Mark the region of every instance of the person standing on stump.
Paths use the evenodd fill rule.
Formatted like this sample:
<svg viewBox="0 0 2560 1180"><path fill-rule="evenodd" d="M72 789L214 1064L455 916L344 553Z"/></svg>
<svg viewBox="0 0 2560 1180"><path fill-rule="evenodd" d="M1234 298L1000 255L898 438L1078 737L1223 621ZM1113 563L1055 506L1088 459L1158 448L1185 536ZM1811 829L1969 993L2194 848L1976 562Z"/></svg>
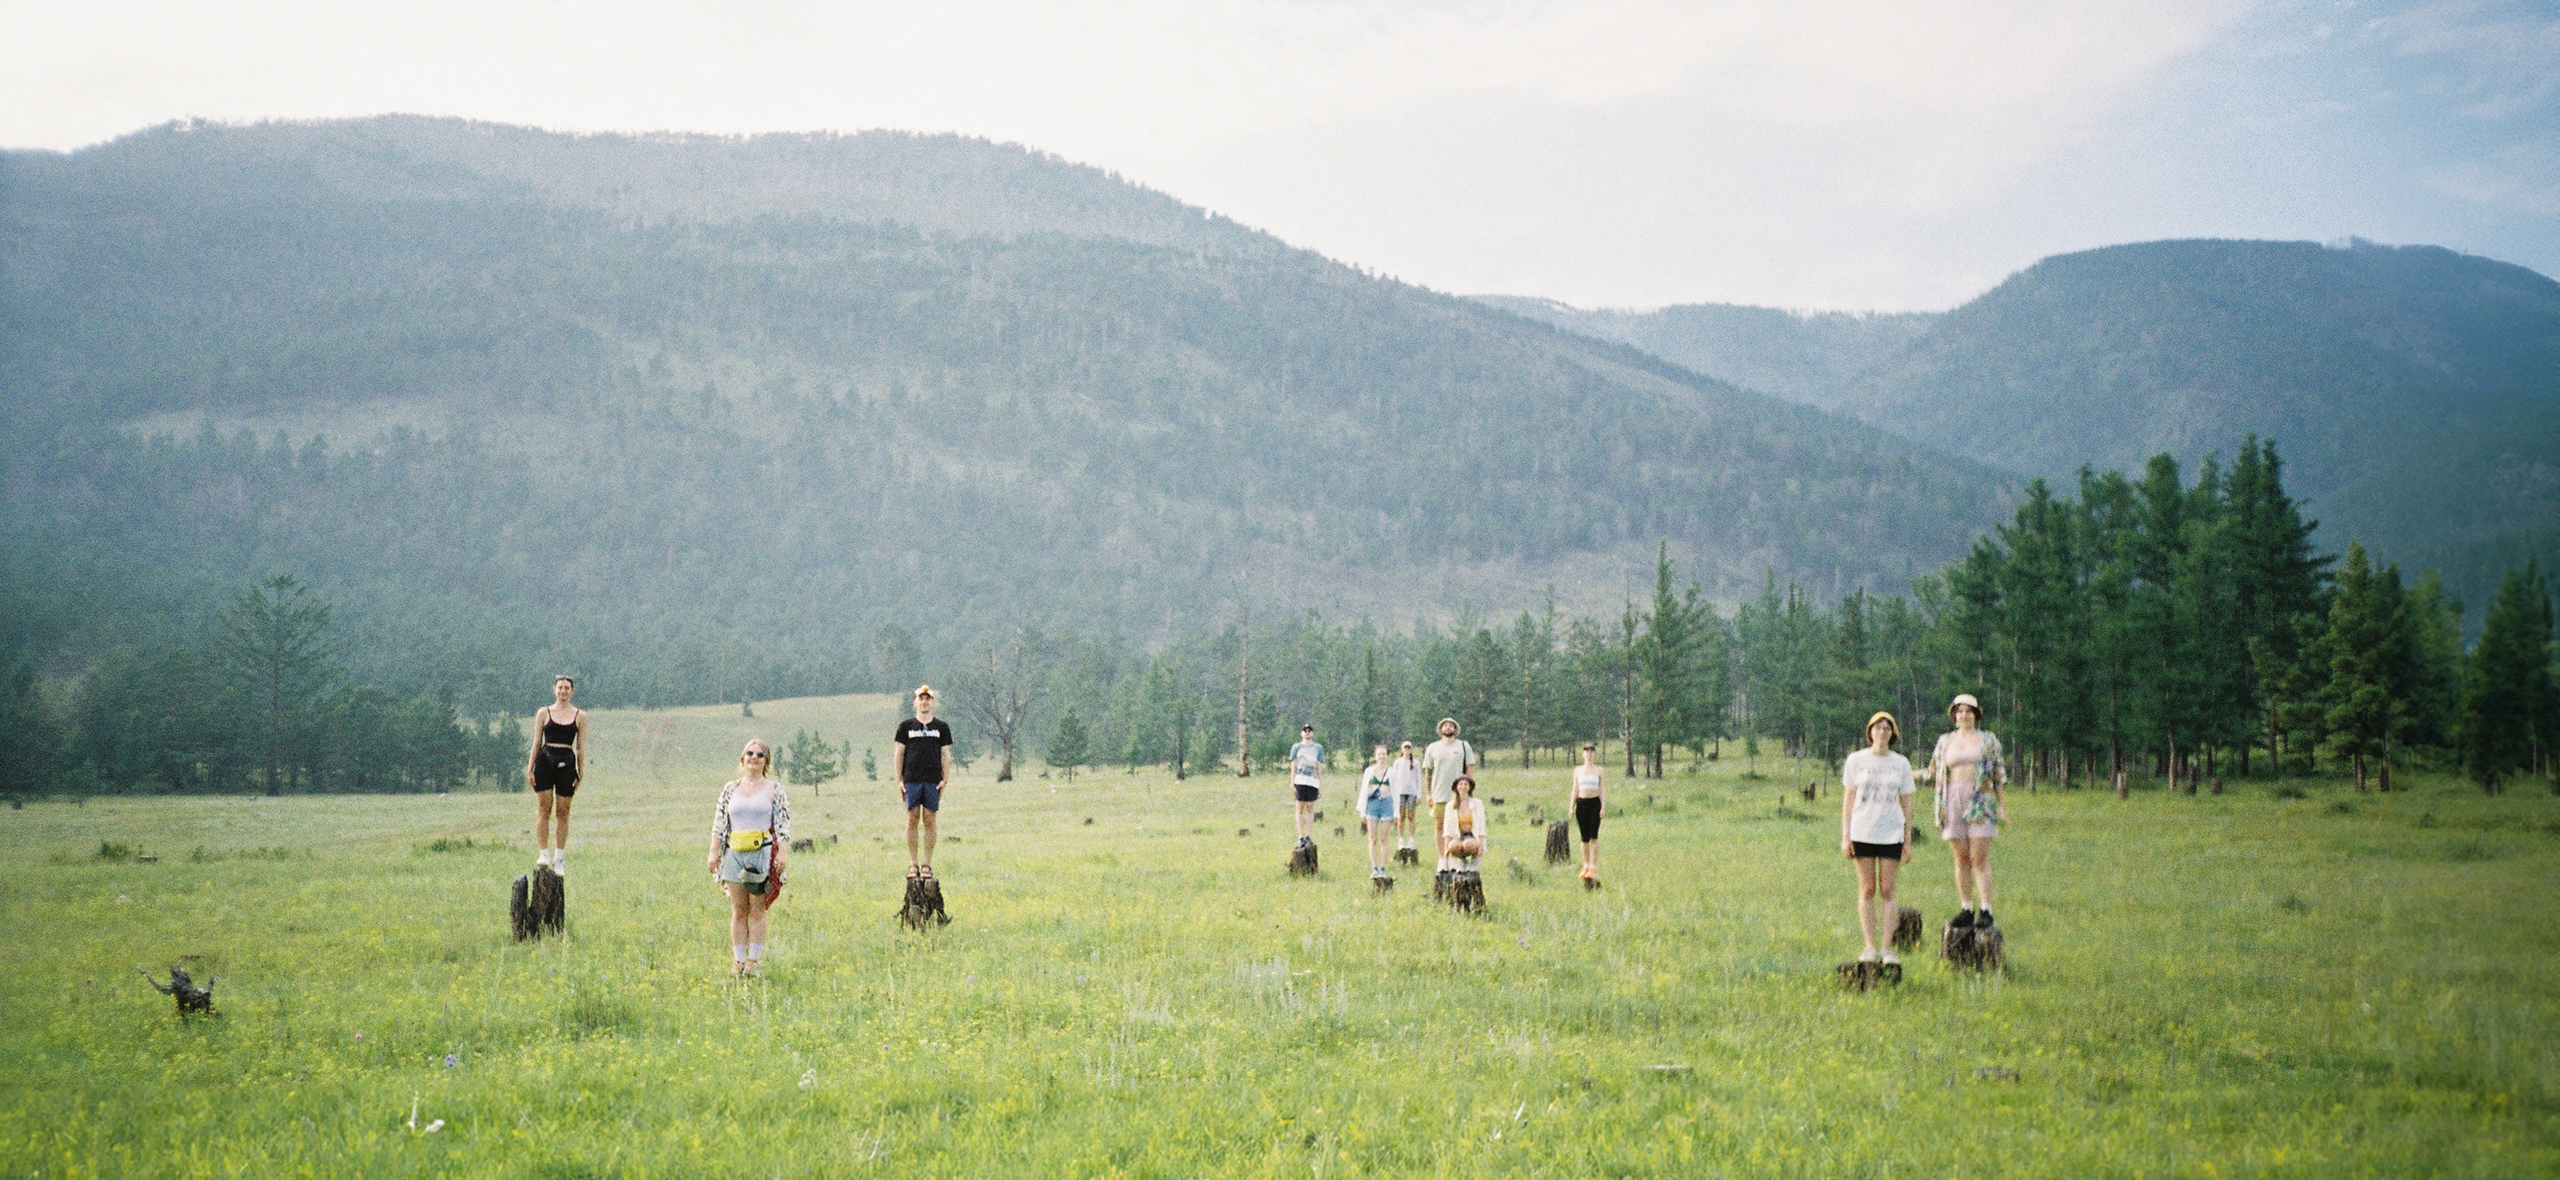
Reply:
<svg viewBox="0 0 2560 1180"><path fill-rule="evenodd" d="M1579 831L1583 861L1579 874L1581 880L1594 881L1597 877L1597 861L1596 844L1604 811L1602 793L1603 771L1598 763L1596 743L1585 743L1581 749L1583 762L1572 770L1570 808Z"/></svg>
<svg viewBox="0 0 2560 1180"><path fill-rule="evenodd" d="M1455 781L1468 777L1481 763L1471 745L1459 738L1460 728L1455 719L1443 717L1436 728L1441 738L1427 747L1421 763L1431 803L1432 829L1435 835L1435 856L1446 857L1446 847L1440 841Z"/></svg>
<svg viewBox="0 0 2560 1180"><path fill-rule="evenodd" d="M1899 738L1898 726L1889 711L1872 714L1865 729L1868 745L1847 755L1842 772L1841 853L1855 863L1859 890L1858 915L1865 946L1858 962L1878 962L1880 940L1882 963L1899 964L1899 956L1889 943L1898 912L1896 882L1899 867L1909 859L1911 846L1906 799L1916 792L1913 770L1905 757L1893 749Z"/></svg>
<svg viewBox="0 0 2560 1180"><path fill-rule="evenodd" d="M900 722L893 733L893 762L898 768L907 820L907 842L911 863L909 878L929 878L937 837L938 812L948 777L948 751L955 738L950 724L934 717L936 698L930 685L920 685L913 695L914 716Z"/></svg>
<svg viewBox="0 0 2560 1180"><path fill-rule="evenodd" d="M1451 799L1439 808L1442 814L1442 829L1440 835L1441 860L1438 867L1444 871L1476 871L1485 852L1487 835L1489 828L1484 803L1475 796L1476 781L1470 775L1460 774L1451 784Z"/></svg>
<svg viewBox="0 0 2560 1180"><path fill-rule="evenodd" d="M1397 802L1387 746L1379 745L1374 748L1371 764L1364 770L1359 807L1366 832L1373 880L1384 878L1387 872L1388 842L1397 816Z"/></svg>
<svg viewBox="0 0 2560 1180"><path fill-rule="evenodd" d="M1398 755L1389 768L1389 777L1392 784L1397 813L1396 826L1398 852L1415 849L1414 834L1416 813L1423 791L1420 765L1412 743L1408 740L1401 743Z"/></svg>
<svg viewBox="0 0 2560 1180"><path fill-rule="evenodd" d="M715 806L707 867L720 882L731 903L730 927L734 976L760 975L770 910L781 894L790 835L790 812L784 785L770 776L771 755L768 743L753 739L741 753L739 776L724 785Z"/></svg>
<svg viewBox="0 0 2560 1180"><path fill-rule="evenodd" d="M1935 789L1937 825L1953 855L1956 886L1962 911L1951 923L1958 928L1992 927L1992 881L1988 860L1992 840L2006 821L2004 791L2006 775L2003 749L1995 734L1979 729L1980 704L1972 694L1960 694L1951 702L1948 713L1956 728L1940 736L1934 747L1929 774Z"/></svg>
<svg viewBox="0 0 2560 1180"><path fill-rule="evenodd" d="M1295 802L1295 818L1299 847L1313 844L1313 812L1320 795L1320 772L1324 757L1323 747L1315 741L1315 730L1311 722L1301 726L1298 740L1289 750L1287 756Z"/></svg>
<svg viewBox="0 0 2560 1180"><path fill-rule="evenodd" d="M573 704L575 680L563 674L554 678L554 701L538 710L535 716L536 737L528 761L528 783L537 801L537 868L546 868L565 879L565 848L568 836L570 808L583 772L583 742L587 716Z"/></svg>

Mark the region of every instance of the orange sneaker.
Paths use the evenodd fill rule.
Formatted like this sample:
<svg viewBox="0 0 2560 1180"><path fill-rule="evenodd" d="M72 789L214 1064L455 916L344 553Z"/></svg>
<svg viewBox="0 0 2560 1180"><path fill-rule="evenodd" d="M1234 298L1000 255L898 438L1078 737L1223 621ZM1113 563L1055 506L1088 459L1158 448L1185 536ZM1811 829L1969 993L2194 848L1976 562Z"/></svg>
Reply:
<svg viewBox="0 0 2560 1180"><path fill-rule="evenodd" d="M1594 867L1587 864L1581 867L1579 875L1582 880L1588 881L1596 878L1596 871Z"/></svg>

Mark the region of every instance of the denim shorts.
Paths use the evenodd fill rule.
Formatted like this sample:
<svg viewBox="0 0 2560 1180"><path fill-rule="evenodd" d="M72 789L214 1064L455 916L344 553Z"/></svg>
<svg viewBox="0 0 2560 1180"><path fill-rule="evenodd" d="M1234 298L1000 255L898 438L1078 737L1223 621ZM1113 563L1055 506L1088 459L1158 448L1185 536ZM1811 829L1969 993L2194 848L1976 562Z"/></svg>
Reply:
<svg viewBox="0 0 2560 1180"><path fill-rule="evenodd" d="M941 784L934 783L911 783L904 783L904 799L906 808L912 810L920 807L927 811L938 813L942 792Z"/></svg>
<svg viewBox="0 0 2560 1180"><path fill-rule="evenodd" d="M1382 822L1394 819L1396 815L1396 800L1392 794L1380 793L1364 797L1362 809L1364 817L1372 821Z"/></svg>

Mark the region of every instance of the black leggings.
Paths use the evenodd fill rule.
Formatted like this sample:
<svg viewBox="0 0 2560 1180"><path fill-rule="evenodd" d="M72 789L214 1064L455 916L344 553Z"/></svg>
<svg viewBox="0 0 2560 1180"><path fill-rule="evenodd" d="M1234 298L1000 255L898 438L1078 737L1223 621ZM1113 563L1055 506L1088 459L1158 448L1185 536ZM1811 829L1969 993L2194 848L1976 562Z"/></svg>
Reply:
<svg viewBox="0 0 2560 1180"><path fill-rule="evenodd" d="M1574 801L1574 812L1581 840L1587 842L1596 841L1603 815L1603 799L1595 797L1577 797Z"/></svg>

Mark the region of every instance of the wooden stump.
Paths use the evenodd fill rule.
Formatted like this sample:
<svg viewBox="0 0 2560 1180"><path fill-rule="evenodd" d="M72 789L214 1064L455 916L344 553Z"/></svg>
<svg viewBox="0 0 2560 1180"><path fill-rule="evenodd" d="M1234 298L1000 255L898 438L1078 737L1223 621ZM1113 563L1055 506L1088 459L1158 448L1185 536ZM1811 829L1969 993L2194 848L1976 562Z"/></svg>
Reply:
<svg viewBox="0 0 2560 1180"><path fill-rule="evenodd" d="M906 880L905 896L898 914L900 922L911 929L922 931L931 925L948 925L951 920L946 908L938 879L927 877L911 877Z"/></svg>
<svg viewBox="0 0 2560 1180"><path fill-rule="evenodd" d="M511 885L509 910L511 930L515 939L520 941L563 932L565 928L565 881L546 866L537 866L530 875L516 877Z"/></svg>
<svg viewBox="0 0 2560 1180"><path fill-rule="evenodd" d="M1902 965L1865 961L1842 963L1836 969L1835 974L1841 986L1849 991L1863 993L1879 985L1894 986L1902 982Z"/></svg>
<svg viewBox="0 0 2560 1180"><path fill-rule="evenodd" d="M1318 850L1316 845L1311 842L1293 847L1287 866L1288 872L1294 876L1313 876L1318 872L1319 864Z"/></svg>
<svg viewBox="0 0 2560 1180"><path fill-rule="evenodd" d="M1373 893L1384 894L1391 892L1394 885L1394 878L1385 876L1372 876Z"/></svg>
<svg viewBox="0 0 2560 1180"><path fill-rule="evenodd" d="M1548 824L1545 851L1546 862L1550 864L1564 863L1572 859L1569 824L1560 820Z"/></svg>
<svg viewBox="0 0 2560 1180"><path fill-rule="evenodd" d="M1444 902L1448 900L1453 882L1454 872L1450 870L1440 870L1434 875L1433 898L1435 902Z"/></svg>
<svg viewBox="0 0 2560 1180"><path fill-rule="evenodd" d="M1413 848L1398 848L1394 854L1393 863L1400 865L1418 866L1418 850Z"/></svg>
<svg viewBox="0 0 2560 1180"><path fill-rule="evenodd" d="M529 878L521 875L512 881L509 911L511 928L514 939L520 942L537 936L538 930L529 905Z"/></svg>
<svg viewBox="0 0 2560 1180"><path fill-rule="evenodd" d="M1601 888L1600 882L1595 873L1593 876L1583 878L1583 885L1586 891L1595 891Z"/></svg>
<svg viewBox="0 0 2560 1180"><path fill-rule="evenodd" d="M1896 922L1889 944L1898 951L1911 949L1921 943L1924 933L1924 918L1922 912L1913 907L1903 906L1898 908Z"/></svg>
<svg viewBox="0 0 2560 1180"><path fill-rule="evenodd" d="M565 879L547 867L537 867L531 875L528 905L537 926L537 936L544 934L557 935L565 931Z"/></svg>
<svg viewBox="0 0 2560 1180"><path fill-rule="evenodd" d="M162 994L173 997L178 1015L183 1020L199 1014L209 1016L217 1015L212 1006L212 986L219 981L217 977L200 986L193 983L191 975L179 964L173 964L168 968L169 982L165 985L155 980L147 970L140 971L147 983Z"/></svg>
<svg viewBox="0 0 2560 1180"><path fill-rule="evenodd" d="M1963 970L2005 970L2004 939L1997 927L1958 927L1951 922L1942 932L1941 955L1950 967Z"/></svg>
<svg viewBox="0 0 2560 1180"><path fill-rule="evenodd" d="M1456 911L1462 913L1474 913L1482 910L1485 902L1480 873L1473 871L1456 871L1453 876L1449 889L1448 904Z"/></svg>

